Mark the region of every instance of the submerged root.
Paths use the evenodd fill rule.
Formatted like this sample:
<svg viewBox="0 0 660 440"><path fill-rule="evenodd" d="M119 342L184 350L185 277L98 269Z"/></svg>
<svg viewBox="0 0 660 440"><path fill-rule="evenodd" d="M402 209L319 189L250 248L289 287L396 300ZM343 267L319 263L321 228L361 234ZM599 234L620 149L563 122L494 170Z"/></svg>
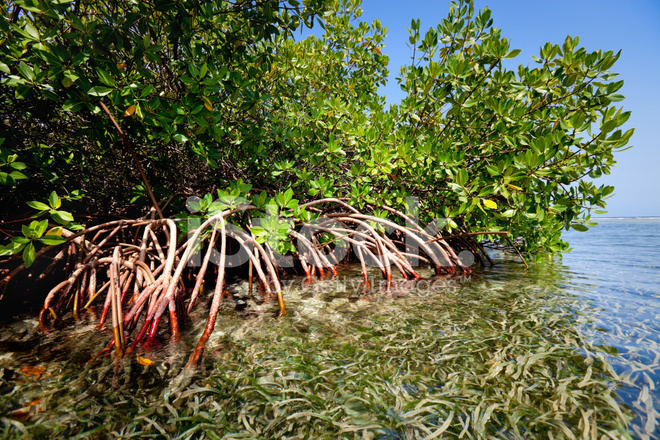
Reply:
<svg viewBox="0 0 660 440"><path fill-rule="evenodd" d="M219 307L224 295L228 270L241 273L241 265L249 264L250 294L253 275L266 297L277 297L279 317L286 313L280 275L301 266L310 284L316 275L322 280L328 271L335 277L338 273L336 267L352 253L360 262L364 279L362 288L369 289L368 265L378 267L390 287L393 277L392 267L406 280L421 279L415 268L420 263L430 263L438 274L472 273L438 232L428 231L398 211L388 210L406 221L405 227L389 219L361 213L340 199L323 199L300 206L310 212L317 212L318 216L292 222L288 230L287 255L280 255L276 246L282 239L271 241L263 228L239 228L228 223L229 219L250 225L253 211L263 214L253 205L217 213L186 234L182 234L175 219L118 221L95 226L76 234L70 234L55 259L62 261L76 257L65 279L53 287L48 293L39 316L40 325L45 331L56 318L71 312L76 319L97 303L104 302L97 327L104 327L107 316L111 316L113 337L101 354L114 350L117 357L133 352L138 344L148 345L163 329L160 321L167 317L170 337L178 342L181 327L197 304L207 282L215 283L207 324L186 365L190 369L197 365L215 325ZM477 250L477 246L463 236L464 249ZM1 282L6 285L19 270L15 270ZM116 240L120 237L133 237L130 242ZM210 271L215 273L215 281L209 281ZM323 212L316 207L325 206Z"/></svg>

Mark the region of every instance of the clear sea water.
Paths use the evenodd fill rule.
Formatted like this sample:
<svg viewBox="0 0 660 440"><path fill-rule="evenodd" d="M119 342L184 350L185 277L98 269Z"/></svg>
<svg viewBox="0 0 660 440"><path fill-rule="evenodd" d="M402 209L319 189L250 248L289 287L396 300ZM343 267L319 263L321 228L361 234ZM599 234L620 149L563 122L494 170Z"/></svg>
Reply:
<svg viewBox="0 0 660 440"><path fill-rule="evenodd" d="M527 270L519 262L508 257L497 259L499 254L495 253L497 265L484 270L488 283L502 282L510 289L534 286L538 289L549 289L558 296L574 298L588 311L596 310L596 320L586 324L575 322L579 330L598 345L605 347L610 355L608 360L621 380L615 390L617 401L631 408L637 417L629 427L631 438L660 439L660 218L599 218L598 225L585 232L569 231L562 236L571 244L571 251L552 261L531 265Z"/></svg>
<svg viewBox="0 0 660 440"><path fill-rule="evenodd" d="M599 219L599 225L584 233L573 231L567 232L564 237L569 241L573 250L562 257L556 268L567 276L564 288L600 309L598 328L593 337L601 338L604 343L616 349L611 359L613 366L629 385L618 391L619 397L634 409L638 417L633 428L639 438L660 438L660 218L627 218L623 219Z"/></svg>

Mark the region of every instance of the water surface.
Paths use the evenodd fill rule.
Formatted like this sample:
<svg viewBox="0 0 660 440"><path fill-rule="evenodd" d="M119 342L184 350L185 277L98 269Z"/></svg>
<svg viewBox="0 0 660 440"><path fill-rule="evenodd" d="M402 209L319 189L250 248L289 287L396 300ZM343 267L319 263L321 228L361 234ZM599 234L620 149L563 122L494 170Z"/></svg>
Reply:
<svg viewBox="0 0 660 440"><path fill-rule="evenodd" d="M307 285L299 278L285 280L288 317L275 319L276 303L254 304L239 312L230 301L225 304L206 353L203 367L189 386L177 387L180 368L203 326L203 312L196 315L183 344L144 352L115 364L108 360L84 364L111 337L86 325L55 331L44 338L32 333L33 320L20 320L0 330L5 349L0 360L0 410L5 436L105 438L155 437L162 438L367 438L395 439L429 438L626 438L657 439L660 402L660 267L660 220L606 220L586 233L569 232L566 236L574 249L560 260L525 267L513 257L496 255L498 264L469 278L431 278L428 269L421 272L430 279L415 284L400 282L390 289L379 283L378 272L372 272L373 289L363 291L358 266L340 268L342 277Z"/></svg>

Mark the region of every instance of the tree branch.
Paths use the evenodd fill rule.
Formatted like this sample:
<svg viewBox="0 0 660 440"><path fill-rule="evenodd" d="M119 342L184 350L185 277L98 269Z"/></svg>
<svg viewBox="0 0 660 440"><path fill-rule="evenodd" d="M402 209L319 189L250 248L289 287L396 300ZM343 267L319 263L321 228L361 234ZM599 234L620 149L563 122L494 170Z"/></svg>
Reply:
<svg viewBox="0 0 660 440"><path fill-rule="evenodd" d="M121 129L117 122L103 102L99 101L101 107L109 117L113 123L120 135L126 148L130 153L133 159L153 205L161 220L165 218L153 193L150 185L145 174L137 156L128 139Z"/></svg>

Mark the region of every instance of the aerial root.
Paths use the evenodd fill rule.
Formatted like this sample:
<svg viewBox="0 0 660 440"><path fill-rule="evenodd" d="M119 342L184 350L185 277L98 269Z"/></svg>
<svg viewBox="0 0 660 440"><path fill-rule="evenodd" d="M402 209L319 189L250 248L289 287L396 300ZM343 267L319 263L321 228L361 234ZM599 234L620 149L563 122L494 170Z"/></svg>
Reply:
<svg viewBox="0 0 660 440"><path fill-rule="evenodd" d="M264 298L275 297L278 303L278 317L286 314L277 258L281 258L268 242L250 232L228 225L227 220L241 212L240 222L256 207L251 206L246 209L227 210L209 217L195 229L182 236L174 219L117 221L95 226L76 234L68 234L67 242L55 257L57 261L72 260L67 277L48 292L39 316L40 327L47 329L50 322L71 312L76 319L102 300L103 306L97 326L103 328L109 315L112 323L112 338L99 355L114 351L118 357L133 352L140 343L148 344L163 330L161 322L165 316L169 324L169 334L176 341L180 337L181 327L198 302L211 272L217 271L210 309L204 330L187 363L188 368L194 367L199 361L215 326L219 307L224 296L229 255L236 256L235 245L239 246L249 267L249 295L252 296L252 282L255 277ZM430 264L438 275L461 273L469 274L471 270L461 262L453 248L440 236L426 232L422 227L400 212L387 208L391 213L406 220L406 227L391 220L361 213L343 201L336 199L322 199L300 206L323 215L312 221L298 221L289 230L288 237L295 250L291 254L303 270L308 284L327 275L338 276L337 267L352 251L360 262L363 278L362 287L365 292L371 287L368 266L378 267L389 287L394 277L393 269L408 281L422 278L415 269L420 263ZM478 245L465 238L461 245L478 255ZM130 242L117 241L119 235L132 238Z"/></svg>

